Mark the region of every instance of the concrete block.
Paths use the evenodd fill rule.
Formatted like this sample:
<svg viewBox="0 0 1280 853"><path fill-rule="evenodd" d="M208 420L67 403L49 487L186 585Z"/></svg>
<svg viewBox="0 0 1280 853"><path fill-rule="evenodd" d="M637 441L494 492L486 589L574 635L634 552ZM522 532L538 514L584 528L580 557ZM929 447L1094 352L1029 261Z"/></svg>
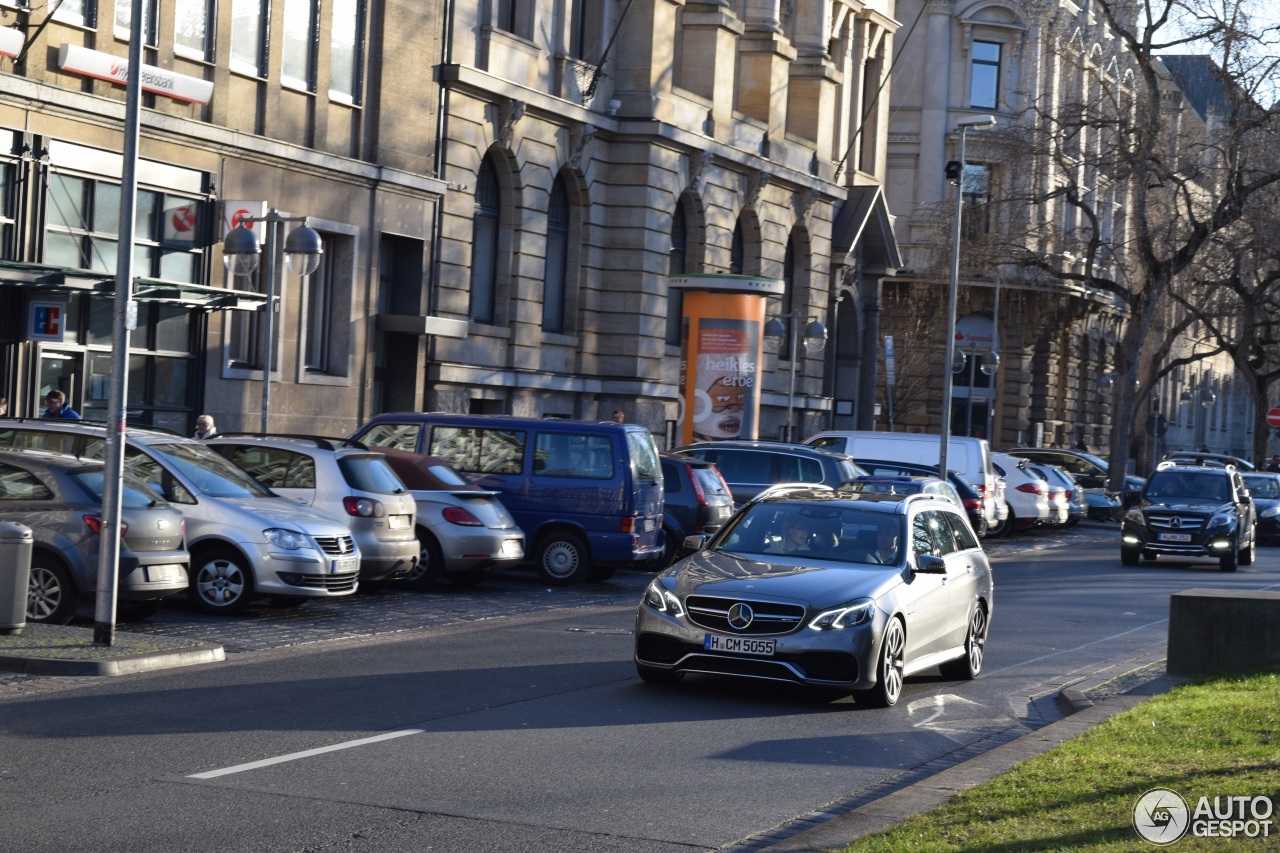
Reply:
<svg viewBox="0 0 1280 853"><path fill-rule="evenodd" d="M1196 588L1171 595L1168 635L1167 670L1169 674L1194 675L1255 669L1280 663L1280 592L1273 591Z"/></svg>

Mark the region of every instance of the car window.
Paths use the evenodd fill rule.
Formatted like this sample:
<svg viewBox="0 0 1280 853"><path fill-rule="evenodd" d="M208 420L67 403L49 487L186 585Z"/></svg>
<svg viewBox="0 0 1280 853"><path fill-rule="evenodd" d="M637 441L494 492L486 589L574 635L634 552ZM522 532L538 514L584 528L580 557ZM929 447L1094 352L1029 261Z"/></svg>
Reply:
<svg viewBox="0 0 1280 853"><path fill-rule="evenodd" d="M421 425L398 423L380 423L373 426L357 440L367 446L389 447L410 452L417 452Z"/></svg>
<svg viewBox="0 0 1280 853"><path fill-rule="evenodd" d="M782 480L774 480L774 456L765 453L732 449L723 449L709 448L702 454L702 458L715 464L727 482L742 484L773 484Z"/></svg>
<svg viewBox="0 0 1280 853"><path fill-rule="evenodd" d="M785 503L765 503L752 506L724 528L714 541L713 550L756 555L799 555L827 561L871 564L896 562L900 523L897 517L858 508L841 508ZM877 535L882 525L894 534L881 542Z"/></svg>
<svg viewBox="0 0 1280 853"><path fill-rule="evenodd" d="M780 454L777 460L777 482L818 483L824 482L822 463L817 460L790 454Z"/></svg>
<svg viewBox="0 0 1280 853"><path fill-rule="evenodd" d="M611 437L607 435L575 433L540 432L535 439L533 470L534 476L607 480L613 477L614 469Z"/></svg>
<svg viewBox="0 0 1280 853"><path fill-rule="evenodd" d="M457 470L470 473L517 474L522 472L527 433L522 430L508 430L491 428L436 426L432 429L428 454L447 460Z"/></svg>
<svg viewBox="0 0 1280 853"><path fill-rule="evenodd" d="M957 548L961 550L968 550L980 547L976 537L970 526L960 515L952 513L941 513L946 519L950 525L956 542Z"/></svg>
<svg viewBox="0 0 1280 853"><path fill-rule="evenodd" d="M407 489L383 456L373 455L353 454L338 457L338 465L346 482L352 489L379 494L401 494Z"/></svg>
<svg viewBox="0 0 1280 853"><path fill-rule="evenodd" d="M1280 498L1280 479L1273 476L1245 476L1244 481L1252 496L1256 498L1271 499Z"/></svg>
<svg viewBox="0 0 1280 853"><path fill-rule="evenodd" d="M942 557L957 550L955 536L944 512L935 510L919 512L913 522L912 545L914 553L918 556L926 554Z"/></svg>
<svg viewBox="0 0 1280 853"><path fill-rule="evenodd" d="M166 469L170 469L188 480L204 495L221 498L270 497L273 493L231 462L202 444L194 442L168 442L150 446L149 451ZM174 485L167 488L165 494L168 499L180 502L195 502L188 492L186 501L177 496L169 497L170 491L177 495L181 483L175 480ZM148 478L141 478L150 485L153 481Z"/></svg>
<svg viewBox="0 0 1280 853"><path fill-rule="evenodd" d="M72 454L76 453L76 446L82 435L35 429L9 429L0 429L0 446L36 449Z"/></svg>
<svg viewBox="0 0 1280 853"><path fill-rule="evenodd" d="M864 475L867 472L855 463L845 460L840 460L835 464L839 473L838 480L842 482L855 477Z"/></svg>
<svg viewBox="0 0 1280 853"><path fill-rule="evenodd" d="M127 477L121 485L120 493L122 506L132 508L142 508L149 507L163 499L157 494L140 482ZM93 499L101 504L103 497L104 471L100 469L75 471L68 476Z"/></svg>
<svg viewBox="0 0 1280 853"><path fill-rule="evenodd" d="M657 481L660 475L660 469L656 446L651 435L638 430L626 430L625 435L633 469L633 475L637 480L650 481Z"/></svg>
<svg viewBox="0 0 1280 853"><path fill-rule="evenodd" d="M472 485L471 481L449 466L436 464L429 466L427 470L439 480L442 484L456 486Z"/></svg>
<svg viewBox="0 0 1280 853"><path fill-rule="evenodd" d="M727 497L729 493L717 470L712 467L693 467L692 476L701 487L705 495L718 495ZM665 488L670 491L670 487L664 484Z"/></svg>
<svg viewBox="0 0 1280 853"><path fill-rule="evenodd" d="M832 450L838 452L844 452L845 438L834 436L827 436L813 439L805 444L813 447Z"/></svg>
<svg viewBox="0 0 1280 853"><path fill-rule="evenodd" d="M16 501L35 500L49 500L53 498L53 492L35 475L29 471L6 464L0 462L0 500L12 500Z"/></svg>
<svg viewBox="0 0 1280 853"><path fill-rule="evenodd" d="M124 471L139 480L171 502L183 504L195 504L196 500L190 491L174 476L154 459L135 448L126 448L124 463Z"/></svg>
<svg viewBox="0 0 1280 853"><path fill-rule="evenodd" d="M293 488L316 489L315 461L306 454L286 449L254 445L214 445L238 467L250 474L256 480L269 488Z"/></svg>
<svg viewBox="0 0 1280 853"><path fill-rule="evenodd" d="M678 463L671 460L663 459L661 463L664 481L664 492L668 495L679 493L683 490L683 479L678 472L679 468L684 463ZM696 468L691 476L697 477Z"/></svg>

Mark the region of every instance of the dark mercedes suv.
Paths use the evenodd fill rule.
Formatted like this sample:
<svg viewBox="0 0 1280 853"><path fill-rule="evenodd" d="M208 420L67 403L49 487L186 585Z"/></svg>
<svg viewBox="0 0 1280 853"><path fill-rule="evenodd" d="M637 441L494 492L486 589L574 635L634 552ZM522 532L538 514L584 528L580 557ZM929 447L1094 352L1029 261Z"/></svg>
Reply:
<svg viewBox="0 0 1280 853"><path fill-rule="evenodd" d="M1137 502L1124 516L1122 527L1121 560L1124 565L1137 565L1140 559L1155 560L1159 555L1217 559L1222 571L1234 571L1238 565L1252 565L1256 544L1256 513L1250 496L1238 471L1233 467L1214 467L1163 462L1148 480Z"/></svg>

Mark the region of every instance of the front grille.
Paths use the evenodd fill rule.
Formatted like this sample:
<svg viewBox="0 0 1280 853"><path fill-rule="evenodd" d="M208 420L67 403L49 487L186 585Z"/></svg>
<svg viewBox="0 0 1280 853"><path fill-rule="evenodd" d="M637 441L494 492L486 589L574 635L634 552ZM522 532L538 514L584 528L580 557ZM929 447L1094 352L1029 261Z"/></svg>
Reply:
<svg viewBox="0 0 1280 853"><path fill-rule="evenodd" d="M1200 514L1172 511L1153 511L1146 514L1147 522L1149 527L1154 530L1179 532L1193 534L1200 533L1209 517Z"/></svg>
<svg viewBox="0 0 1280 853"><path fill-rule="evenodd" d="M330 555L339 556L349 555L355 553L355 547L353 537L349 536L320 536L314 537L317 543L323 552Z"/></svg>
<svg viewBox="0 0 1280 853"><path fill-rule="evenodd" d="M685 603L686 611L691 622L701 627L723 633L743 635L766 635L787 633L797 628L803 621L806 609L800 606L773 602L704 596L690 596ZM753 612L752 622L744 629L735 628L729 624L728 615L730 608L737 604L746 604Z"/></svg>
<svg viewBox="0 0 1280 853"><path fill-rule="evenodd" d="M290 585L308 589L324 590L330 593L339 593L352 591L356 588L359 572L322 575L296 574L291 576L298 581Z"/></svg>

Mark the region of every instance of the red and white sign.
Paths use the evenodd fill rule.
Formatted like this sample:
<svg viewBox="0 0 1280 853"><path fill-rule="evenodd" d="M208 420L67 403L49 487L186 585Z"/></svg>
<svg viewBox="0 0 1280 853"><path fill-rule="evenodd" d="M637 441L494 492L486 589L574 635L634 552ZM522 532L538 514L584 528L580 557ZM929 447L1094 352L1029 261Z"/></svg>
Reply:
<svg viewBox="0 0 1280 853"><path fill-rule="evenodd" d="M21 52L25 43L23 33L16 29L9 27L0 27L0 55L6 56L10 58L16 58Z"/></svg>
<svg viewBox="0 0 1280 853"><path fill-rule="evenodd" d="M1266 415L1266 422L1269 427L1274 428L1280 428L1280 408L1270 408Z"/></svg>
<svg viewBox="0 0 1280 853"><path fill-rule="evenodd" d="M223 232L222 237L233 228L238 227L247 219L260 219L266 216L268 206L266 201L224 200L222 204L223 208ZM258 221L247 225L253 230L259 241L260 245L266 242L265 222Z"/></svg>
<svg viewBox="0 0 1280 853"><path fill-rule="evenodd" d="M59 49L59 66L64 71L81 74L125 86L129 79L129 68L127 60L114 55L71 44L63 44ZM143 64L139 80L141 88L146 91L163 95L176 100L201 104L208 104L214 88L212 82Z"/></svg>
<svg viewBox="0 0 1280 853"><path fill-rule="evenodd" d="M195 242L198 211L196 203L192 203L168 209L163 212L163 242L170 246L193 246Z"/></svg>

